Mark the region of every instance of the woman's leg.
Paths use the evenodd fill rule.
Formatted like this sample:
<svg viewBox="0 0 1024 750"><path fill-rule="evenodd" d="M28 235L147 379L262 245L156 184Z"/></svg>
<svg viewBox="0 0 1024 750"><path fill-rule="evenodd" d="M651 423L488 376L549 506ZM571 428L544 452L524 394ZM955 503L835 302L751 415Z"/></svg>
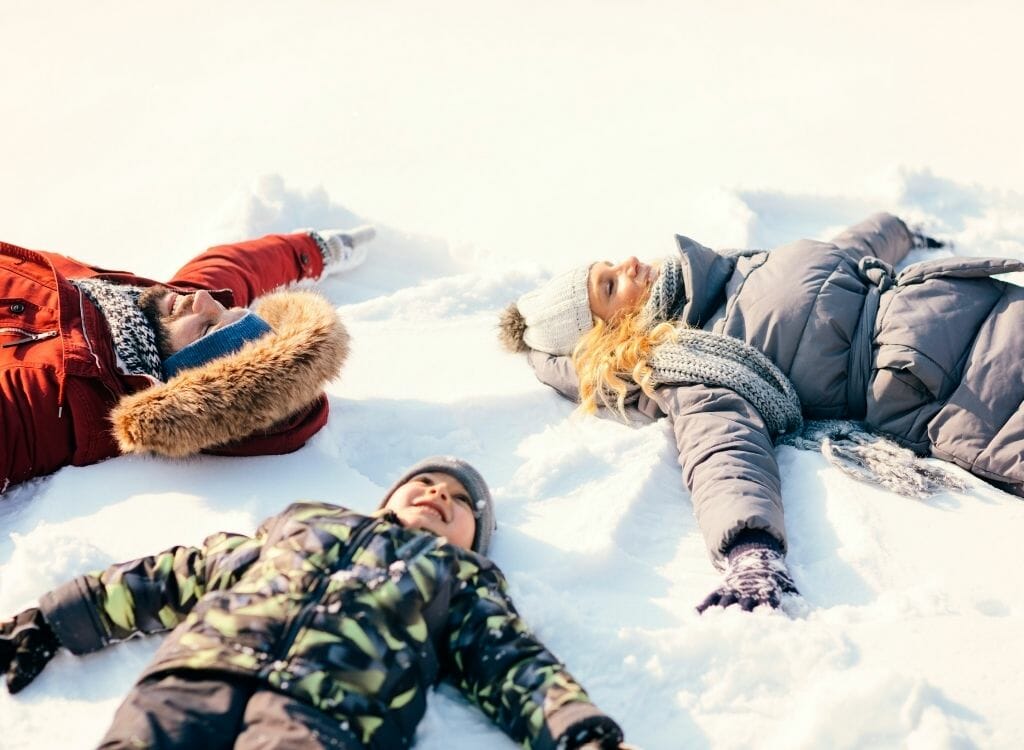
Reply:
<svg viewBox="0 0 1024 750"><path fill-rule="evenodd" d="M157 750L231 749L247 702L254 689L251 683L234 679L229 676L213 679L201 674L195 676L169 674L141 681L133 688L117 711L110 728L99 746L100 750L138 750L142 748Z"/></svg>
<svg viewBox="0 0 1024 750"><path fill-rule="evenodd" d="M250 699L244 713L241 730L233 750L363 750L364 746L346 724L312 706L271 690L258 690Z"/></svg>

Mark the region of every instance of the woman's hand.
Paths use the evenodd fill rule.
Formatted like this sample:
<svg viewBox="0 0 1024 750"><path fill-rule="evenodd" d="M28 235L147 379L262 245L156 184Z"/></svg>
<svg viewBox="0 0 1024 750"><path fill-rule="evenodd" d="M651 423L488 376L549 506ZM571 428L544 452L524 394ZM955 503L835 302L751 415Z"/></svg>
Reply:
<svg viewBox="0 0 1024 750"><path fill-rule="evenodd" d="M17 693L31 682L54 656L61 645L59 640L44 618L40 610L34 607L21 612L13 618L0 622L0 669L4 672L10 693Z"/></svg>
<svg viewBox="0 0 1024 750"><path fill-rule="evenodd" d="M706 597L696 608L701 614L710 607L738 605L745 611L751 611L756 607L764 605L774 608L779 607L783 595L788 594L794 595L799 594L787 569L782 553L769 548L753 546L729 556L728 566L722 585Z"/></svg>

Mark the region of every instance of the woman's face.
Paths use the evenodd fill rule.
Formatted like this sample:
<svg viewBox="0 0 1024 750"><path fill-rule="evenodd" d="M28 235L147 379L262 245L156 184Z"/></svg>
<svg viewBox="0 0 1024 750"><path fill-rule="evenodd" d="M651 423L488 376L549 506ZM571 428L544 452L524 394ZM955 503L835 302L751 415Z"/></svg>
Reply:
<svg viewBox="0 0 1024 750"><path fill-rule="evenodd" d="M606 262L595 263L590 270L588 280L588 289L590 309L595 316L606 322L618 313L634 308L645 296L658 275L659 269L655 266L643 263L633 256L616 265Z"/></svg>

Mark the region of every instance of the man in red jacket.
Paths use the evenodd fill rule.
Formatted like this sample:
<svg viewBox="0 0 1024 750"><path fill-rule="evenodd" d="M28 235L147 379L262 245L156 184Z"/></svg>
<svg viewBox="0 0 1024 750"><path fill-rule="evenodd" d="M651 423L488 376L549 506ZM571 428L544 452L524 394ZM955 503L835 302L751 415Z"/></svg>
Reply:
<svg viewBox="0 0 1024 750"><path fill-rule="evenodd" d="M0 494L13 484L71 465L87 465L122 453L143 452L179 457L204 452L226 455L280 454L296 450L326 423L328 406L322 387L337 375L348 351L348 335L331 304L311 291L270 291L288 283L354 267L366 256L362 243L373 236L372 226L359 229L279 235L209 249L183 266L166 286L130 273L97 268L56 253L29 250L0 241Z"/></svg>

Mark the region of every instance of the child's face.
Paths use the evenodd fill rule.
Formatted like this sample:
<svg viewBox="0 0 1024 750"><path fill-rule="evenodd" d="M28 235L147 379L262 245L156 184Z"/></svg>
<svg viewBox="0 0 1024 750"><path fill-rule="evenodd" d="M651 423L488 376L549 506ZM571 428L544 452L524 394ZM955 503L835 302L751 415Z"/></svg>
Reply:
<svg viewBox="0 0 1024 750"><path fill-rule="evenodd" d="M470 550L475 533L476 522L473 512L473 500L463 484L451 475L440 472L427 472L416 475L395 490L384 507L394 512L406 528L426 530L447 538L449 542Z"/></svg>

